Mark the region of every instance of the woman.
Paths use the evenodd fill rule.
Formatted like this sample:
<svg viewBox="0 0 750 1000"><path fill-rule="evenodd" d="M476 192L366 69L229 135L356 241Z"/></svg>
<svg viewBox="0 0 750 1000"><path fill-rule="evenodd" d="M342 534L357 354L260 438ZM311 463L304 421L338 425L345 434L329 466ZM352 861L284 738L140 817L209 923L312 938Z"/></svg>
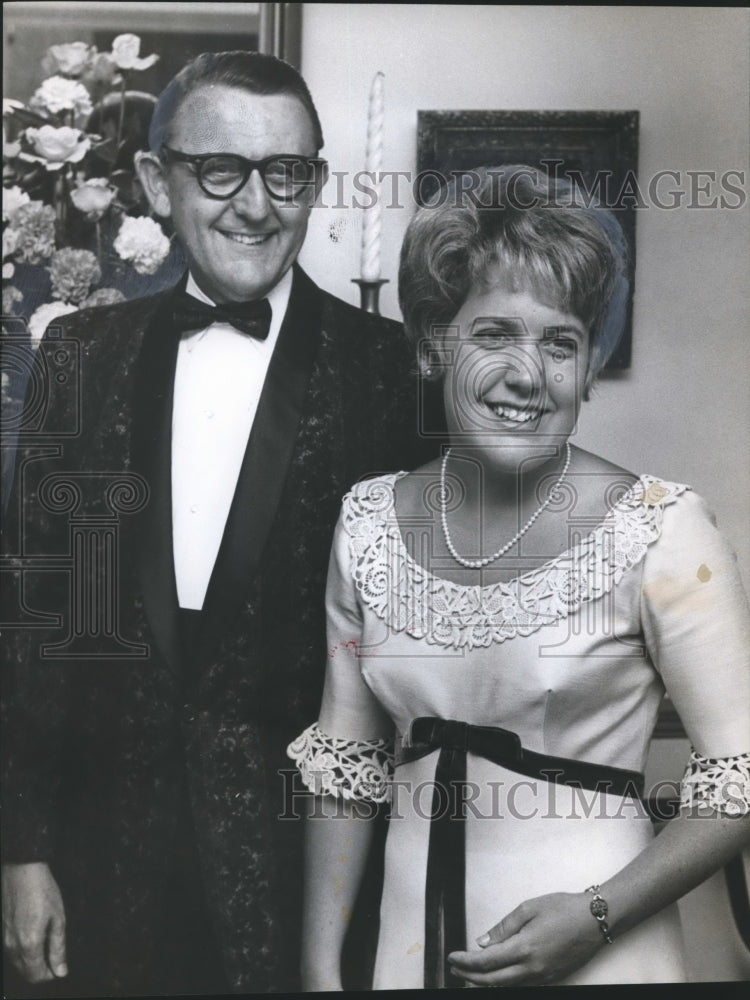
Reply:
<svg viewBox="0 0 750 1000"><path fill-rule="evenodd" d="M307 989L338 989L341 946L367 852L373 802L391 801L374 987L682 981L685 974L675 901L740 850L748 840L749 613L732 554L703 503L688 487L632 473L572 445L579 407L619 339L627 294L623 233L609 212L582 203L570 186L524 167L480 172L477 190L451 188L411 221L402 252L399 298L425 378L441 378L451 449L416 472L384 476L358 484L344 500L330 563L328 591L329 660L320 718L289 749L308 785L321 795L316 814L347 816L348 822L310 820L303 970ZM641 800L647 750L665 688L671 696L693 745L678 814L656 838Z"/></svg>

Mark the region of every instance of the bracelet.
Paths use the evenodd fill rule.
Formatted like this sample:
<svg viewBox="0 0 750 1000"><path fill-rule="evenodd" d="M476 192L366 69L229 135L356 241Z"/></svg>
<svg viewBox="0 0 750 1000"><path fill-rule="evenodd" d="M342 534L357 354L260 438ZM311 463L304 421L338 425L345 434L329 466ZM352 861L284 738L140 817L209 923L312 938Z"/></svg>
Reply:
<svg viewBox="0 0 750 1000"><path fill-rule="evenodd" d="M613 944L613 940L610 934L609 927L606 919L608 912L608 904L599 893L600 885L592 885L584 891L592 893L594 897L590 903L590 911L599 924L600 929L607 944Z"/></svg>

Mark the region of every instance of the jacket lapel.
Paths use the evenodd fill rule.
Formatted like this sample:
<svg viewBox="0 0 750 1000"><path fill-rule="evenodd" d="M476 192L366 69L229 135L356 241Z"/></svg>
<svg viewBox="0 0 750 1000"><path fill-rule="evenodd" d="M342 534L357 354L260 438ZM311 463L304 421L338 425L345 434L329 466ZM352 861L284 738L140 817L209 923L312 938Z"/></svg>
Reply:
<svg viewBox="0 0 750 1000"><path fill-rule="evenodd" d="M267 373L216 563L208 589L204 610L211 623L230 623L239 614L253 576L256 572L274 519L293 455L310 379L321 336L321 297L316 285L295 265L292 290L287 310Z"/></svg>
<svg viewBox="0 0 750 1000"><path fill-rule="evenodd" d="M149 500L139 515L135 526L139 580L147 617L161 651L174 669L180 669L180 641L177 597L173 553L171 495L171 430L174 378L179 339L171 320L173 290L162 299L148 324L137 366L133 404L133 433L132 456L134 468L148 483Z"/></svg>

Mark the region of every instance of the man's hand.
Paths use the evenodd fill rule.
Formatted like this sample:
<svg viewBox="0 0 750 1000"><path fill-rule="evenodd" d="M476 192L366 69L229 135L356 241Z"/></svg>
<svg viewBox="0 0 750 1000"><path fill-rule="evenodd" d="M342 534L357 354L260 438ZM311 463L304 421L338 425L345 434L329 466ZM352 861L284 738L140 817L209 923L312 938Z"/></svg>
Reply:
<svg viewBox="0 0 750 1000"><path fill-rule="evenodd" d="M2 866L2 896L3 944L13 965L28 982L36 983L66 976L68 972L66 963L64 906L59 889L46 863L37 862L24 864L6 864Z"/></svg>
<svg viewBox="0 0 750 1000"><path fill-rule="evenodd" d="M455 952L448 956L455 975L476 986L534 985L559 981L586 963L602 947L603 939L596 921L590 914L588 899L582 894L555 893L525 901L477 941L481 951Z"/></svg>

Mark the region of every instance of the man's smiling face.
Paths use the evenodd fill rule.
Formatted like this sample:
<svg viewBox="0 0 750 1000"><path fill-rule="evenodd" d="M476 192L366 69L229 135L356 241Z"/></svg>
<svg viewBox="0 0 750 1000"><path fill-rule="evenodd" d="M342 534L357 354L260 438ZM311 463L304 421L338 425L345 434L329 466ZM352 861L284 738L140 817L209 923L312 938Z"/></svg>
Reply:
<svg viewBox="0 0 750 1000"><path fill-rule="evenodd" d="M258 171L254 171L239 192L228 200L216 200L202 192L193 165L177 162L164 167L161 181L164 198L154 205L160 214L170 215L187 254L191 272L200 288L217 303L261 298L277 283L297 257L305 238L314 192L307 191L288 204L269 197ZM299 99L287 94L261 95L228 86L203 86L190 93L180 106L170 128L168 146L187 154L232 153L258 161L273 154L294 154L312 157L316 155L313 124Z"/></svg>

